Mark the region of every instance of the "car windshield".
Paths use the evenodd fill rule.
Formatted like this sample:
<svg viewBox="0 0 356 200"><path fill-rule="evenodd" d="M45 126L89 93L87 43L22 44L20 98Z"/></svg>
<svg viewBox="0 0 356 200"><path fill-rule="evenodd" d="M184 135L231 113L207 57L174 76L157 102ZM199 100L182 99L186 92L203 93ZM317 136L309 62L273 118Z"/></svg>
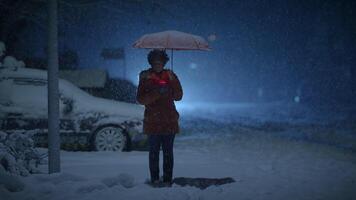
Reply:
<svg viewBox="0 0 356 200"><path fill-rule="evenodd" d="M65 97L69 97L77 99L78 98L92 98L93 96L76 86L70 82L66 80L62 79L59 80L59 85L60 91Z"/></svg>

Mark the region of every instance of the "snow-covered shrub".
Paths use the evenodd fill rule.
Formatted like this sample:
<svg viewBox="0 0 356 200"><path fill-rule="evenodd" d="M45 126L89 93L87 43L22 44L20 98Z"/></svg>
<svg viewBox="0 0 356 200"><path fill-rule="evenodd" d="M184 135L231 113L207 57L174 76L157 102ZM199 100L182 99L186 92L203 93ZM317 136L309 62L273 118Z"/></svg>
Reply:
<svg viewBox="0 0 356 200"><path fill-rule="evenodd" d="M2 143L6 140L7 134L4 132L0 131L0 143Z"/></svg>
<svg viewBox="0 0 356 200"><path fill-rule="evenodd" d="M15 68L25 67L25 63L22 61L16 59L15 57L11 56L6 56L2 61L2 57L5 56L6 48L5 44L1 41L0 42L0 67L4 67Z"/></svg>
<svg viewBox="0 0 356 200"><path fill-rule="evenodd" d="M9 134L0 131L0 168L2 168L9 173L18 175L25 176L29 175L30 173L34 173L38 172L37 167L38 165L45 156L45 155L39 153L34 147L34 143L32 137L34 133L28 132L22 133L18 132Z"/></svg>
<svg viewBox="0 0 356 200"><path fill-rule="evenodd" d="M22 61L20 61L15 58L11 56L6 56L3 61L3 67L7 67L12 68L17 67L21 68L19 67L25 67L25 63Z"/></svg>

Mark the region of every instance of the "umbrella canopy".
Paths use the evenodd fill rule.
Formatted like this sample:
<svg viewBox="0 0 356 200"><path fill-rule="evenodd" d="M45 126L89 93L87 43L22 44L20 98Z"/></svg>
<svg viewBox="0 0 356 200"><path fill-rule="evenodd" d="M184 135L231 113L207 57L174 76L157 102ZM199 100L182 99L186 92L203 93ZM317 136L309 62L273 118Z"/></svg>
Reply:
<svg viewBox="0 0 356 200"><path fill-rule="evenodd" d="M183 50L210 50L209 46L205 39L199 36L173 30L169 30L171 31L166 31L144 35L133 44L133 47L137 48L156 49L160 49Z"/></svg>

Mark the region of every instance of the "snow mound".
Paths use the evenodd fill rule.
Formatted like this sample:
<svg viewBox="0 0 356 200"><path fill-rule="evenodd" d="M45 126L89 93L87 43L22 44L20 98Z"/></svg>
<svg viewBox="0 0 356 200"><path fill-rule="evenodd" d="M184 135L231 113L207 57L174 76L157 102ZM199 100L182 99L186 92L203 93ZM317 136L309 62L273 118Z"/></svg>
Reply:
<svg viewBox="0 0 356 200"><path fill-rule="evenodd" d="M89 193L97 191L103 190L107 188L105 185L98 183L87 183L89 184L79 187L76 191L76 192L81 194L85 193Z"/></svg>
<svg viewBox="0 0 356 200"><path fill-rule="evenodd" d="M0 168L0 190L3 190L1 189L2 187L5 188L7 191L12 192L19 192L25 189L25 184L16 176L6 172L3 168ZM1 191L0 193L1 195Z"/></svg>
<svg viewBox="0 0 356 200"><path fill-rule="evenodd" d="M112 187L118 185L120 185L126 188L131 188L135 186L135 181L134 177L130 175L125 173L122 173L117 176L108 178L105 178L101 181L108 187Z"/></svg>
<svg viewBox="0 0 356 200"><path fill-rule="evenodd" d="M51 183L55 185L58 185L67 182L82 182L88 180L85 178L80 176L67 173L53 173L55 174L45 175L40 175L36 176L36 178L38 181L43 183L44 182Z"/></svg>

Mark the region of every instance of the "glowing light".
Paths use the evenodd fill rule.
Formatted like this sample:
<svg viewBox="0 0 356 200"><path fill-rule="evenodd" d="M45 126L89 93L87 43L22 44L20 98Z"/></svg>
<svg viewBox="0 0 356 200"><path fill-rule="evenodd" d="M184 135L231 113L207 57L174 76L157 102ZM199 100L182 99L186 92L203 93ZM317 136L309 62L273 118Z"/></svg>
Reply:
<svg viewBox="0 0 356 200"><path fill-rule="evenodd" d="M189 67L192 69L196 69L197 68L197 64L195 63L191 63Z"/></svg>
<svg viewBox="0 0 356 200"><path fill-rule="evenodd" d="M300 102L300 97L299 96L295 96L294 99L295 102L298 103Z"/></svg>

